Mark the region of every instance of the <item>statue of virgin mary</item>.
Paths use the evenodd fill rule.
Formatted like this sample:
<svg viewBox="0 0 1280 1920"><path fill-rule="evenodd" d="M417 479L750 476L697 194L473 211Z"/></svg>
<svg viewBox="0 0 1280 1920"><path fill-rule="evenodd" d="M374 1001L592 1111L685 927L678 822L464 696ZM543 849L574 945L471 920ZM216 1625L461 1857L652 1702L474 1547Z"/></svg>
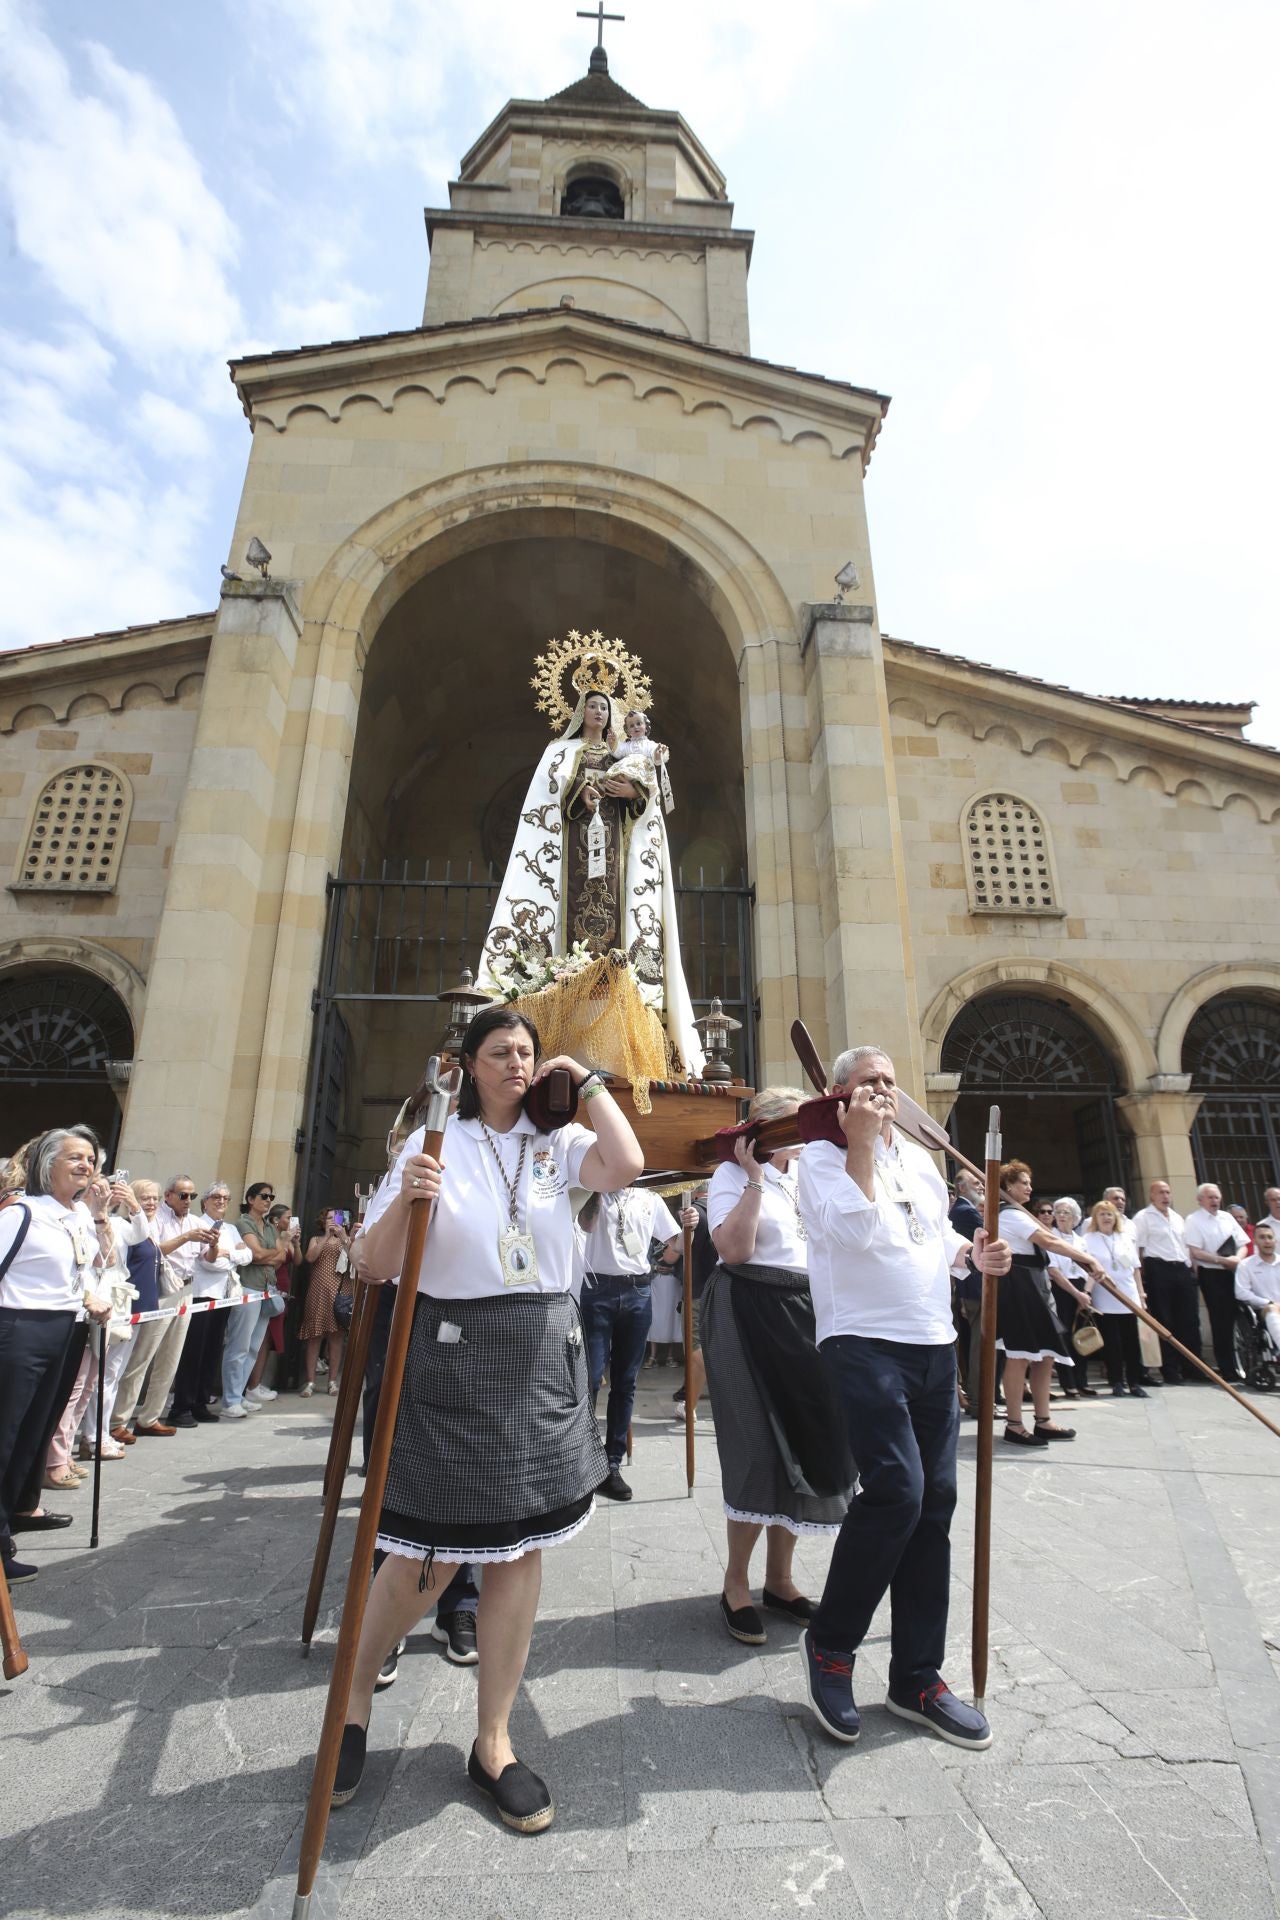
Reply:
<svg viewBox="0 0 1280 1920"><path fill-rule="evenodd" d="M642 997L665 1028L673 1072L698 1075L705 1063L680 959L676 905L660 783L661 767L642 752L617 754L628 710L648 708L648 681L625 648L574 632L539 656L533 685L543 693L539 704L562 730L542 754L520 812L516 836L482 954L477 985L497 993L507 989L503 975L513 961L538 962L579 950L598 958L619 950L627 956ZM571 710L560 681L570 665L577 702Z"/></svg>

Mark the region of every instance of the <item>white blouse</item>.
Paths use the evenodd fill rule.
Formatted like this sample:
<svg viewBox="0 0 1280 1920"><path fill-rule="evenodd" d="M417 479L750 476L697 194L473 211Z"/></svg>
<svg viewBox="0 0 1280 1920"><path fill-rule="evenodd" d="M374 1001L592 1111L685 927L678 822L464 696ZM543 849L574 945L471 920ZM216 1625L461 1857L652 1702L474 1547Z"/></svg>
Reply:
<svg viewBox="0 0 1280 1920"><path fill-rule="evenodd" d="M79 1311L86 1291L94 1292L99 1246L93 1215L81 1200L65 1206L49 1195L22 1196L9 1203L0 1213L0 1263L14 1245L23 1220L23 1207L30 1209L30 1223L25 1237L0 1284L0 1306L22 1310Z"/></svg>
<svg viewBox="0 0 1280 1920"><path fill-rule="evenodd" d="M1141 1305L1136 1276L1136 1247L1131 1236L1116 1232L1110 1235L1090 1230L1083 1237L1083 1248L1098 1261L1107 1277L1130 1299ZM1098 1313L1128 1313L1129 1309L1100 1286L1094 1286L1090 1303Z"/></svg>
<svg viewBox="0 0 1280 1920"><path fill-rule="evenodd" d="M648 1189L629 1188L618 1192L601 1194L597 1214L585 1241L585 1267L588 1272L613 1277L649 1275L649 1242L655 1238L665 1244L682 1232L660 1195Z"/></svg>
<svg viewBox="0 0 1280 1920"><path fill-rule="evenodd" d="M765 1265L802 1272L808 1272L808 1246L800 1220L798 1200L798 1173L793 1162L783 1174L771 1164L759 1165L757 1175L765 1187L760 1197L756 1244L747 1264ZM747 1187L748 1176L735 1160L721 1164L713 1175L707 1195L708 1226L713 1235L736 1206Z"/></svg>
<svg viewBox="0 0 1280 1920"><path fill-rule="evenodd" d="M234 1270L252 1263L252 1255L236 1227L225 1219L219 1224L210 1215L202 1214L193 1223L207 1229L218 1225L219 1235L216 1256L210 1261L203 1245L197 1242L199 1249L193 1268L194 1288L196 1296L210 1298L227 1298L241 1286Z"/></svg>
<svg viewBox="0 0 1280 1920"><path fill-rule="evenodd" d="M573 1123L548 1134L540 1134L527 1114L523 1113L504 1135L489 1130L491 1148L480 1120L448 1119L440 1158L444 1169L440 1197L434 1202L417 1290L434 1298L482 1298L512 1291L569 1292L575 1265L574 1222L569 1189L581 1186L581 1166L596 1137L589 1128ZM499 1253L499 1238L509 1227L508 1181L515 1183L522 1139L528 1142L516 1194L516 1228L533 1236L538 1269L536 1282L506 1283ZM393 1169L371 1201L365 1219L366 1233L381 1219L401 1189L407 1160L422 1151L426 1130L419 1128L409 1137ZM493 1157L495 1148L506 1174L505 1182Z"/></svg>
<svg viewBox="0 0 1280 1920"><path fill-rule="evenodd" d="M1034 1244L1033 1236L1039 1229L1039 1222L1025 1210L1015 1206L1003 1207L999 1214L999 1237L1005 1241L1014 1255L1021 1257L1034 1256L1043 1251Z"/></svg>

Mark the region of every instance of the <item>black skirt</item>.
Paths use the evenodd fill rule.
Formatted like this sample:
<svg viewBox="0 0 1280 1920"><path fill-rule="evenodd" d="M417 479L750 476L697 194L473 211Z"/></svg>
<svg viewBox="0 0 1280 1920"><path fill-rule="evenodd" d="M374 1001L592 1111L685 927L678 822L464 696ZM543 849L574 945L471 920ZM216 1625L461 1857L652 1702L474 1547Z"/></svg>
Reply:
<svg viewBox="0 0 1280 1920"><path fill-rule="evenodd" d="M1045 1262L1016 1254L1009 1273L999 1277L997 1312L997 1346L1008 1357L1032 1361L1049 1357L1071 1365L1073 1358L1070 1342L1055 1311Z"/></svg>
<svg viewBox="0 0 1280 1920"><path fill-rule="evenodd" d="M589 1400L586 1358L579 1309L569 1294L516 1293L457 1301L418 1296L380 1521L378 1545L391 1553L477 1563L508 1561L569 1538L585 1525L608 1468ZM439 1338L443 1327L457 1327L460 1337Z"/></svg>

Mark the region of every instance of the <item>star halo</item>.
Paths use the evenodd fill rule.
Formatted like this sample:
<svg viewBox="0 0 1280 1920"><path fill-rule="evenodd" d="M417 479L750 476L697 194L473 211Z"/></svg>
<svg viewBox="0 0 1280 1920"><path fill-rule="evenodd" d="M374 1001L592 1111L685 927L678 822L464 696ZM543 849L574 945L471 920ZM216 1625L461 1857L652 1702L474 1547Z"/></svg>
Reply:
<svg viewBox="0 0 1280 1920"><path fill-rule="evenodd" d="M652 686L639 658L617 639L608 642L599 628L587 635L572 628L565 639L552 638L535 658L531 686L538 695L537 709L548 715L553 732L562 733L572 720L577 702L566 699L565 676L578 699L589 690L603 691L629 710L647 711L652 703Z"/></svg>

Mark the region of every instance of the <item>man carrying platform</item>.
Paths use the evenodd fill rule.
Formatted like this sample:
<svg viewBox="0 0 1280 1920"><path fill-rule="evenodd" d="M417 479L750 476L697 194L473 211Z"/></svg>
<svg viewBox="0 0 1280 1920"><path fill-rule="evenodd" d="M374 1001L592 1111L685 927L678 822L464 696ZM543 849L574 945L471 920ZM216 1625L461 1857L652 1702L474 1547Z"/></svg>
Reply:
<svg viewBox="0 0 1280 1920"><path fill-rule="evenodd" d="M841 1053L832 1070L846 1150L824 1140L807 1144L799 1163L798 1198L808 1238L810 1283L819 1345L843 1405L860 1484L835 1543L822 1600L800 1642L808 1698L818 1722L836 1739L852 1743L861 1731L852 1685L853 1661L886 1590L891 1602L891 1651L887 1710L963 1747L985 1748L993 1738L984 1715L952 1694L939 1673L945 1650L950 1574L949 1526L956 1499L958 1412L950 1277L971 1250L978 1269L995 1276L1009 1271L1011 1255L1003 1241L964 1240L947 1221L947 1187L927 1152L894 1132L897 1092L892 1062L882 1049L863 1045Z"/></svg>

